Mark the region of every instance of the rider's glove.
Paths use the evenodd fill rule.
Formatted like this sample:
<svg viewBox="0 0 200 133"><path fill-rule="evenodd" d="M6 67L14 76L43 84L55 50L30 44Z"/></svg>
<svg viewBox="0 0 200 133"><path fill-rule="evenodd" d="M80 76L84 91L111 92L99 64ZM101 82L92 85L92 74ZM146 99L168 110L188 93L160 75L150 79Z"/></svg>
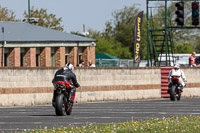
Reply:
<svg viewBox="0 0 200 133"><path fill-rule="evenodd" d="M73 85L70 84L69 87L72 88L73 88Z"/></svg>

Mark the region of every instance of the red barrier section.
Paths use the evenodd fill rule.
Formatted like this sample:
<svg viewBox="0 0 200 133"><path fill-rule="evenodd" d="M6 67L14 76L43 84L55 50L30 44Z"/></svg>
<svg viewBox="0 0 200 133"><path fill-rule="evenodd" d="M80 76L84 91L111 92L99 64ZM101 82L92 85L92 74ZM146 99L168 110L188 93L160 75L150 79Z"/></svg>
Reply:
<svg viewBox="0 0 200 133"><path fill-rule="evenodd" d="M168 87L168 78L167 80L168 76L168 75L170 71L172 68L173 67L161 67L161 97L164 98L168 98L171 96L167 93Z"/></svg>

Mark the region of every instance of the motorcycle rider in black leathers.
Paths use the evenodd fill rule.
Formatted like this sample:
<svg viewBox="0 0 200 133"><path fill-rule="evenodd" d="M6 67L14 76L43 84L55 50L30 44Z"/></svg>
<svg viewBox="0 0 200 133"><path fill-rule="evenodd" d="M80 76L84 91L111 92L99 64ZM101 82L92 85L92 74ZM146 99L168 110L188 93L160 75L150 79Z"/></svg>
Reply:
<svg viewBox="0 0 200 133"><path fill-rule="evenodd" d="M80 86L78 82L77 83L76 75L73 73L74 69L73 65L69 63L67 63L64 67L58 70L57 71L55 74L54 79L52 81L53 85L56 81L62 81L70 83L70 87L71 91L69 95L69 100L72 104L73 103L73 99L72 99L75 94L76 90L76 88L78 88ZM53 105L54 107L55 105L55 99L56 91L54 90L52 103ZM72 81L73 85L71 83Z"/></svg>

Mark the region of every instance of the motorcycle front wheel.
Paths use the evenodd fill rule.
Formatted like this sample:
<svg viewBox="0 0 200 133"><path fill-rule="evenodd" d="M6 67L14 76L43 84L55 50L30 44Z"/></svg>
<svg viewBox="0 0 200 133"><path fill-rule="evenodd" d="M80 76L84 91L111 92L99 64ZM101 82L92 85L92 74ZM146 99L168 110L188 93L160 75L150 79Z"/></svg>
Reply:
<svg viewBox="0 0 200 133"><path fill-rule="evenodd" d="M175 101L176 95L175 90L176 86L172 86L172 89L170 91L170 99L171 101Z"/></svg>
<svg viewBox="0 0 200 133"><path fill-rule="evenodd" d="M65 97L62 93L61 95L57 95L55 101L55 111L57 116L62 116L66 115L65 106Z"/></svg>

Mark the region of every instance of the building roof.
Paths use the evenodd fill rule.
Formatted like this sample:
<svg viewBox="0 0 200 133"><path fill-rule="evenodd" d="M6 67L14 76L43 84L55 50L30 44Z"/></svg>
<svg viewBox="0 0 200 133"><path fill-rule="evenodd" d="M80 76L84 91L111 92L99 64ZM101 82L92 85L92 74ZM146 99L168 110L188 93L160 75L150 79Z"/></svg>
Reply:
<svg viewBox="0 0 200 133"><path fill-rule="evenodd" d="M48 28L43 27L34 25L28 23L20 22L1 21L0 22L0 41L13 42L96 42L96 40L68 33L50 29ZM4 32L3 34L2 27L4 28Z"/></svg>
<svg viewBox="0 0 200 133"><path fill-rule="evenodd" d="M120 59L116 57L105 53L96 53L96 57L94 58L99 59Z"/></svg>

